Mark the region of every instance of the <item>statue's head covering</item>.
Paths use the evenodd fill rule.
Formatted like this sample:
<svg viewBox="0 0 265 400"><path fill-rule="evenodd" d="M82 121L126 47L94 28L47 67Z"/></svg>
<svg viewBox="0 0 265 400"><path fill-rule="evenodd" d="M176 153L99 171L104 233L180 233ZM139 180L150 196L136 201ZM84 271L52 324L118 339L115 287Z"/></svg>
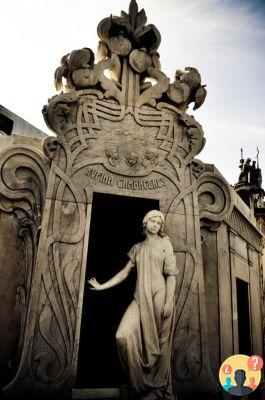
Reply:
<svg viewBox="0 0 265 400"><path fill-rule="evenodd" d="M144 230L145 230L148 220L154 217L160 217L161 219L161 227L158 233L161 236L166 236L163 233L164 226L165 222L165 217L163 213L158 210L151 210L144 216L143 221L143 226Z"/></svg>

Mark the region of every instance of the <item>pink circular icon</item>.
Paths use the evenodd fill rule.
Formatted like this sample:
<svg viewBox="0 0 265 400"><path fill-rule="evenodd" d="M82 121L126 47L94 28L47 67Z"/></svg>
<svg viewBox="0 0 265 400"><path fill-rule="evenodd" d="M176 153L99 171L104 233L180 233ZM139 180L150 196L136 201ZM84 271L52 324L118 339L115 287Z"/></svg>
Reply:
<svg viewBox="0 0 265 400"><path fill-rule="evenodd" d="M222 367L222 372L227 375L230 374L231 374L232 370L232 369L231 365L227 364L224 364Z"/></svg>
<svg viewBox="0 0 265 400"><path fill-rule="evenodd" d="M256 355L252 355L254 356L249 357L248 362L247 362L249 370L254 371L259 371L263 366L263 360L260 356Z"/></svg>

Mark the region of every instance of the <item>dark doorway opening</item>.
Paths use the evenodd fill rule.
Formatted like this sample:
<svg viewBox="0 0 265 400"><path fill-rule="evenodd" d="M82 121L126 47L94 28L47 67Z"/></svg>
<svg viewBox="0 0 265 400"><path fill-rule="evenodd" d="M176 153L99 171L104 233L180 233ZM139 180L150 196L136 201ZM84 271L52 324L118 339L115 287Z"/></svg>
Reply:
<svg viewBox="0 0 265 400"><path fill-rule="evenodd" d="M237 296L238 324L239 349L239 354L251 355L252 353L251 338L250 317L249 290L249 284L241 279L237 278L236 280Z"/></svg>
<svg viewBox="0 0 265 400"><path fill-rule="evenodd" d="M118 357L115 339L115 333L122 317L127 307L133 298L136 274L133 270L128 279L116 287L103 291L96 292L89 289L89 285L85 284L81 325L76 387L81 388L102 387L118 387L126 382L127 378L121 367ZM142 220L145 214L152 209L159 209L159 200L104 194L94 193L92 206L86 276L86 280L95 277L100 282L105 282L123 268L128 260L127 253L134 244L143 240L142 229Z"/></svg>
<svg viewBox="0 0 265 400"><path fill-rule="evenodd" d="M13 128L14 122L12 120L1 113L0 114L0 130L4 132L5 134L10 135L11 135Z"/></svg>

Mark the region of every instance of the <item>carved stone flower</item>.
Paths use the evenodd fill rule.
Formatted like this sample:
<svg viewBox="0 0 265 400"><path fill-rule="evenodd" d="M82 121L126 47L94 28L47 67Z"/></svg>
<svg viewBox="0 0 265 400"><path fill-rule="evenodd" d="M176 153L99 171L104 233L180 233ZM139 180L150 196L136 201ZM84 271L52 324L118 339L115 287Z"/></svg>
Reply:
<svg viewBox="0 0 265 400"><path fill-rule="evenodd" d="M160 33L156 27L152 24L150 24L146 26L141 26L137 27L133 33L133 37L135 42L137 43L137 47L140 48L145 48L149 54L154 54L157 50L159 46L161 41L161 37Z"/></svg>
<svg viewBox="0 0 265 400"><path fill-rule="evenodd" d="M74 50L70 53L66 54L61 61L61 66L56 69L55 74L55 85L57 90L62 89L62 77L66 78L68 86L71 87L84 88L93 86L97 83L98 79L97 75L94 69L94 59L95 59L93 51L89 48L81 48L83 49Z"/></svg>
<svg viewBox="0 0 265 400"><path fill-rule="evenodd" d="M185 71L177 70L175 74L175 81L169 85L167 92L168 98L178 105L178 107L184 111L186 111L190 103L194 102L193 111L200 107L203 103L206 97L207 92L205 88L205 85L201 85L201 78L200 74L196 68L190 67L186 67Z"/></svg>
<svg viewBox="0 0 265 400"><path fill-rule="evenodd" d="M131 50L131 42L129 38L132 30L130 25L128 21L121 17L116 17L111 16L111 17L103 19L99 24L97 29L98 35L103 43L105 43L109 48L111 52L119 55L124 56L128 55Z"/></svg>
<svg viewBox="0 0 265 400"><path fill-rule="evenodd" d="M132 49L140 49L145 48L146 52L151 55L155 54L161 42L161 37L159 32L155 26L151 24L145 26L147 20L144 8L138 13L138 6L135 0L131 0L128 13L122 11L120 17L112 16L104 19L99 23L97 31L101 41L101 51L102 49L102 43L106 45L111 52L123 56L127 56ZM141 68L136 67L142 70L144 65L146 62L147 56L142 56L145 60L140 60ZM109 53L104 48L104 55Z"/></svg>

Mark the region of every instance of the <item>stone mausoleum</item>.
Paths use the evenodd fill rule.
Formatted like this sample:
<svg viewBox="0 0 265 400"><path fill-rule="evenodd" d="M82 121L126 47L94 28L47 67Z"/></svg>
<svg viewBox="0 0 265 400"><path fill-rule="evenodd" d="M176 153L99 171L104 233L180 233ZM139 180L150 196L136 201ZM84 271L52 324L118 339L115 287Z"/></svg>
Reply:
<svg viewBox="0 0 265 400"><path fill-rule="evenodd" d="M264 203L260 169L242 158L239 182L233 189L213 165L206 164L196 158L206 143L202 127L187 110L193 102L193 111L201 106L206 96L206 89L196 68L188 67L177 71L172 82L162 71L158 51L161 38L158 29L147 21L145 11L132 0L128 12L105 18L98 25L99 44L97 64L91 48L75 50L64 56L55 73L56 88L63 91L52 97L43 110L45 121L55 136L47 136L1 106L0 111L0 247L0 380L2 396L8 399L63 399L126 398L128 379L121 367L116 350L115 331L124 312L132 298L135 279L133 275L117 288L99 294L90 290L86 281L93 276L104 282L120 270L132 245L141 239L141 219L150 209L160 209L166 216L165 231L170 238L180 272L177 277L175 318L171 362L173 391L178 399L222 399L224 395L218 380L219 367L226 358L235 353L263 355L264 340L263 335L264 311L263 263Z"/></svg>

